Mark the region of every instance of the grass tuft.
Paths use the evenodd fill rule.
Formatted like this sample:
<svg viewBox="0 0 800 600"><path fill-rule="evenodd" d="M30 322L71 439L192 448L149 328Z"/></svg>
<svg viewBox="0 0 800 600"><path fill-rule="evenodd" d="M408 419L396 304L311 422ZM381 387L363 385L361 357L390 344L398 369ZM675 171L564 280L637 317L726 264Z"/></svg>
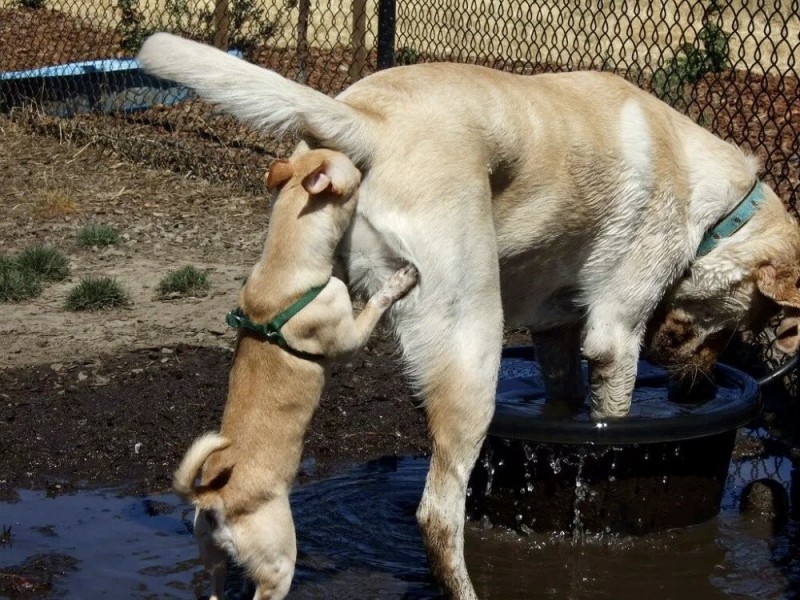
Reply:
<svg viewBox="0 0 800 600"><path fill-rule="evenodd" d="M100 246L109 246L119 244L119 235L111 227L104 225L91 224L84 227L77 233L77 241L78 245L83 247Z"/></svg>
<svg viewBox="0 0 800 600"><path fill-rule="evenodd" d="M16 268L16 260L4 253L0 253L0 272L4 271L8 269Z"/></svg>
<svg viewBox="0 0 800 600"><path fill-rule="evenodd" d="M89 311L100 310L118 307L126 307L132 304L130 297L123 287L112 277L85 277L69 292L65 304L66 309L74 311Z"/></svg>
<svg viewBox="0 0 800 600"><path fill-rule="evenodd" d="M62 281L68 277L70 271L68 258L55 247L47 245L37 245L25 249L18 254L15 261L17 268L24 273L41 280L53 282Z"/></svg>
<svg viewBox="0 0 800 600"><path fill-rule="evenodd" d="M19 269L15 260L5 255L0 255L0 302L17 302L35 297L41 294L42 290L41 282L38 277L25 272Z"/></svg>
<svg viewBox="0 0 800 600"><path fill-rule="evenodd" d="M187 266L180 269L169 272L160 282L157 289L159 298L164 299L172 297L197 296L206 296L209 287L207 273L208 272L200 270L193 266Z"/></svg>

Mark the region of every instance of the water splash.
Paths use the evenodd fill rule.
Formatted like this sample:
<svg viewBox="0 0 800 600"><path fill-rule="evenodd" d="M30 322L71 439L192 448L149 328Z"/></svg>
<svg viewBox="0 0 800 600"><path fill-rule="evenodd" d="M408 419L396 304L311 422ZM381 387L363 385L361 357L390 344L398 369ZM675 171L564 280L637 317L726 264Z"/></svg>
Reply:
<svg viewBox="0 0 800 600"><path fill-rule="evenodd" d="M482 464L487 474L487 479L484 492L486 496L490 495L492 490L492 486L495 468L492 460L494 453L490 446L484 454Z"/></svg>

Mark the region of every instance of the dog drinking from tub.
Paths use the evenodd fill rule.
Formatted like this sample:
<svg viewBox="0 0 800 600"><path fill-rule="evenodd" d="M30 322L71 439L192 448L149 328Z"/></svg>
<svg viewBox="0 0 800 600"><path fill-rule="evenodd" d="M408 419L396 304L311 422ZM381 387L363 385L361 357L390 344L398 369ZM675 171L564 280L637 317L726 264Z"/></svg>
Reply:
<svg viewBox="0 0 800 600"><path fill-rule="evenodd" d="M464 503L468 479L493 413L503 325L530 327L550 397L584 400L580 356L589 361L589 398L595 419L622 418L628 413L641 346L680 375L711 364L727 335L783 308L779 348L797 351L800 305L800 229L771 188L757 181L757 162L634 85L608 73L584 72L521 76L464 64L419 64L380 71L353 84L335 99L207 46L160 33L146 41L138 57L145 71L187 85L231 114L264 130L299 132L303 146L333 148L347 154L363 171L358 208L337 254L352 289L365 296L375 291L397 266L408 261L420 271L420 283L412 297L391 311L411 379L424 400L434 452L417 515L433 570L449 595L462 599L475 597L463 556Z"/></svg>
<svg viewBox="0 0 800 600"><path fill-rule="evenodd" d="M364 345L383 313L416 284L416 270L409 265L396 271L355 317L345 283L332 276L335 250L354 213L361 174L345 155L327 150L312 150L272 164L267 179L267 188L280 191L274 203L263 254L241 290L239 308L228 316L228 323L241 328L230 374L228 396L219 433L208 433L198 438L187 452L173 478L176 491L196 506L195 531L202 561L212 580L212 600L222 599L227 556L242 565L257 586L255 600L279 599L287 595L293 576L296 553L294 530L288 495L300 461L304 434L324 388L326 360L350 356ZM199 485L194 484L198 473L202 473Z"/></svg>

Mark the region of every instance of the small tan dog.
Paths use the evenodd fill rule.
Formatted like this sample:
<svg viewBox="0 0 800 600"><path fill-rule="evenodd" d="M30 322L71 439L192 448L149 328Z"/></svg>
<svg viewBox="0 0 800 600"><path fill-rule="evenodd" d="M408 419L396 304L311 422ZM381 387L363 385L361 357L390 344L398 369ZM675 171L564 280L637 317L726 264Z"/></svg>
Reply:
<svg viewBox="0 0 800 600"><path fill-rule="evenodd" d="M355 318L346 285L332 275L334 251L353 214L361 174L343 154L326 150L313 150L274 164L267 177L267 188L280 191L275 202L263 254L240 293L240 311L232 318L242 326L230 375L228 396L220 432L202 435L190 447L174 476L174 490L196 506L195 531L202 560L212 579L212 600L222 599L227 555L243 566L257 585L255 600L284 598L292 582L296 553L295 535L288 495L301 457L304 435L326 382L326 360L351 355L363 346L383 313L416 284L416 270L408 265L398 270ZM260 333L258 324L269 322L276 326ZM194 482L201 471L200 485Z"/></svg>

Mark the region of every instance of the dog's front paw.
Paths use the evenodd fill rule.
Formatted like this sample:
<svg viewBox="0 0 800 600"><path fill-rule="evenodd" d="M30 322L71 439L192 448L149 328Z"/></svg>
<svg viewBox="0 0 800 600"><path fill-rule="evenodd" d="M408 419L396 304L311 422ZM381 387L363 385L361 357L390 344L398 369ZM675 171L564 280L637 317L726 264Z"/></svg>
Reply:
<svg viewBox="0 0 800 600"><path fill-rule="evenodd" d="M418 270L412 265L408 264L403 267L394 273L391 277L385 284L383 288L384 296L390 303L395 301L401 298L417 284L418 278Z"/></svg>

